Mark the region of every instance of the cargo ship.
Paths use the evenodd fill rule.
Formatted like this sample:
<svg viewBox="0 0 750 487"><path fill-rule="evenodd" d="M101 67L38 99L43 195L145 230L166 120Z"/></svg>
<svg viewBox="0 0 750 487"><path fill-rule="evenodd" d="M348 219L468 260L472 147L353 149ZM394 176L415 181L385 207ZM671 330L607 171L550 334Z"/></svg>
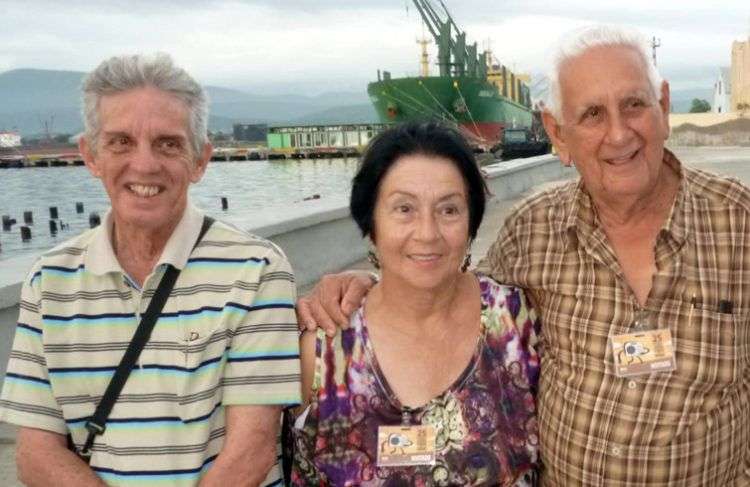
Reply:
<svg viewBox="0 0 750 487"><path fill-rule="evenodd" d="M505 127L532 128L531 96L527 76L517 75L495 60L488 49L478 54L477 43L466 45L466 33L459 29L442 0L438 0L442 9L442 14L427 0L412 0L437 45L437 61L439 75L430 77L427 47L428 41L424 39L417 41L422 45L421 76L394 78L388 71L378 72L378 80L367 85L367 91L381 122L394 123L417 119L438 119L459 126L475 146L488 149L498 145Z"/></svg>

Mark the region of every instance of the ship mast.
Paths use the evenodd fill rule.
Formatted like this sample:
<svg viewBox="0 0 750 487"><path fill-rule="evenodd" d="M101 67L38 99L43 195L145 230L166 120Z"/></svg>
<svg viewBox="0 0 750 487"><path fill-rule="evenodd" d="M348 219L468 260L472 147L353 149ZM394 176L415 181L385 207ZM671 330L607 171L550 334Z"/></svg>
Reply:
<svg viewBox="0 0 750 487"><path fill-rule="evenodd" d="M427 48L428 45L431 44L431 41L423 36L420 40L419 38L415 41L421 46L420 67L420 77L429 77L429 56Z"/></svg>

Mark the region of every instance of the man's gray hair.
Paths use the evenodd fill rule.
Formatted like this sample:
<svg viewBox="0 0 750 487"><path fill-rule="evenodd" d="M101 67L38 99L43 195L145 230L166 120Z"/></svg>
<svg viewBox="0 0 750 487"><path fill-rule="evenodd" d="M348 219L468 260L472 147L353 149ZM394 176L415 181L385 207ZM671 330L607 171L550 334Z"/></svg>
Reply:
<svg viewBox="0 0 750 487"><path fill-rule="evenodd" d="M646 67L648 79L654 95L657 100L661 100L661 90L662 78L648 53L650 45L648 39L636 30L614 25L594 25L577 29L564 36L558 44L552 59L552 68L548 76L549 83L548 102L546 108L555 118L558 122L562 122L562 110L561 89L559 77L562 67L569 61L581 55L589 49L602 46L623 46L632 48L638 53Z"/></svg>
<svg viewBox="0 0 750 487"><path fill-rule="evenodd" d="M175 66L170 56L162 52L151 56L135 55L117 56L106 60L84 78L82 86L83 116L85 128L85 135L93 150L96 150L100 129L100 124L98 108L101 97L144 87L153 87L176 96L186 104L189 114L188 126L189 140L195 158L199 157L207 140L208 104L207 95L201 86L183 69Z"/></svg>

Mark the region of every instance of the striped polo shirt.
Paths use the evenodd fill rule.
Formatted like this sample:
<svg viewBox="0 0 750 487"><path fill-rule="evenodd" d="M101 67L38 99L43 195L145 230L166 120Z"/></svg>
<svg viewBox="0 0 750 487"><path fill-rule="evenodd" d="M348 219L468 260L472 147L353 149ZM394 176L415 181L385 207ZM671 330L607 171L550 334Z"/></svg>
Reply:
<svg viewBox="0 0 750 487"><path fill-rule="evenodd" d="M221 451L225 434L224 407L228 405L288 405L300 402L298 336L294 311L295 289L293 274L285 256L274 244L217 221L192 252L204 216L190 205L169 240L153 273L147 277L142 288L122 270L111 247L112 218L108 214L103 224L49 251L36 262L22 289L19 320L0 400L0 421L71 435L79 448L86 438L85 421L93 414L154 292L168 263L182 271L146 345L107 421L106 431L95 441L90 467L109 485L195 485ZM263 485L281 485L279 464L274 466Z"/></svg>

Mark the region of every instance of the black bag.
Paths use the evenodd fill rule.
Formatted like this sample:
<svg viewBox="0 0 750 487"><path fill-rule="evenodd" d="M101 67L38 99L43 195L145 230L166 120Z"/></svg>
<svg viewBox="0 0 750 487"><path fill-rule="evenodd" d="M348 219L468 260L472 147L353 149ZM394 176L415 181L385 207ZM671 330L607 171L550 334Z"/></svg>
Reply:
<svg viewBox="0 0 750 487"><path fill-rule="evenodd" d="M67 435L68 448L79 456L84 462L89 463L91 456L91 449L96 437L105 431L107 419L145 345L148 341L154 326L181 271L169 264L166 270L129 344L92 417L86 422L85 426L88 431L88 436L82 448L78 449L74 443L70 434ZM214 221L212 217L204 216L203 224L193 248L199 243Z"/></svg>
<svg viewBox="0 0 750 487"><path fill-rule="evenodd" d="M284 485L291 485L291 473L293 462L295 449L293 428L295 419L292 411L296 406L284 408L282 412L281 441L282 451L282 469Z"/></svg>

